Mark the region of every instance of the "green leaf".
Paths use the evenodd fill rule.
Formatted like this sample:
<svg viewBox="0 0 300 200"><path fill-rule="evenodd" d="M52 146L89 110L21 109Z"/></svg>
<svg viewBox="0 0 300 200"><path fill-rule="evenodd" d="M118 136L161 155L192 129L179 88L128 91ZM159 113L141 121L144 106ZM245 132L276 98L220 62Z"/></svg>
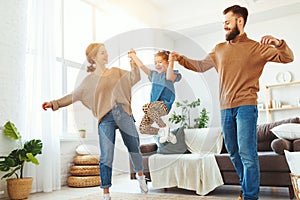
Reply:
<svg viewBox="0 0 300 200"><path fill-rule="evenodd" d="M41 154L42 153L41 149L42 150L43 145L41 141L42 140L37 139L36 141L35 139L33 140L28 141L24 144L24 148L26 152L34 154L32 155L35 156L38 154Z"/></svg>
<svg viewBox="0 0 300 200"><path fill-rule="evenodd" d="M32 153L27 153L26 155L31 162L36 165L39 165L39 163L38 159L34 157Z"/></svg>
<svg viewBox="0 0 300 200"><path fill-rule="evenodd" d="M5 136L14 140L20 140L21 138L21 136L14 124L12 122L8 121L4 126L4 130L3 131Z"/></svg>

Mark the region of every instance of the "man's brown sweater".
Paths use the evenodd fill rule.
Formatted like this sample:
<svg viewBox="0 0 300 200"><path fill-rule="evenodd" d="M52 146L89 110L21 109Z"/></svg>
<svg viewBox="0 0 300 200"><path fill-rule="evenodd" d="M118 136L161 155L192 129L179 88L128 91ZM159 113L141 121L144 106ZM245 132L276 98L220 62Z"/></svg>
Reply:
<svg viewBox="0 0 300 200"><path fill-rule="evenodd" d="M257 105L257 93L259 90L259 78L263 71L264 66L268 62L288 63L293 61L294 58L293 53L287 45L285 41L281 40L279 46L275 47L268 45L263 45L247 37L246 33L245 33L228 42L219 43L204 60L193 60L181 55L179 59L179 63L188 69L198 72L203 72L215 67L219 74L220 100L220 108L224 109L237 107L245 105Z"/></svg>

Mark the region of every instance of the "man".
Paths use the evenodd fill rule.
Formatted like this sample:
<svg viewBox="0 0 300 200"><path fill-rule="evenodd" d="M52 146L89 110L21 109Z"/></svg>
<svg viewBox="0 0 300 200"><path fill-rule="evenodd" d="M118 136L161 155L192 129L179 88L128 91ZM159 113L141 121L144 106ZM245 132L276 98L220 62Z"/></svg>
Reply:
<svg viewBox="0 0 300 200"><path fill-rule="evenodd" d="M235 5L225 9L223 13L225 17L224 26L226 42L217 44L213 50L202 60L192 60L173 51L172 55L178 62L186 68L198 72L204 72L214 67L219 74L220 97L221 119L222 131L226 148L239 177L242 190L241 195L238 199L251 200L258 199L259 189L260 172L257 151L257 139L256 130L258 113L257 110L257 93L259 90L259 79L266 63L270 61L272 62L287 63L292 62L294 58L291 50L287 45L285 41L277 39L269 35L262 37L260 43L249 39L244 31L244 27L247 20L248 12L245 7Z"/></svg>

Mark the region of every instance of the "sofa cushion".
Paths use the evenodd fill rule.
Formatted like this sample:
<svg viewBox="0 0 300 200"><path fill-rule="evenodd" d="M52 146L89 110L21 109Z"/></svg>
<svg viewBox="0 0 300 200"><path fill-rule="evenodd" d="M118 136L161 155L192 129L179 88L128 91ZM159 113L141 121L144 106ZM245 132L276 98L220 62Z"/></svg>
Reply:
<svg viewBox="0 0 300 200"><path fill-rule="evenodd" d="M260 167L260 171L263 172L288 172L289 168L284 155L279 155L272 151L268 151L270 152L258 152L258 155ZM223 171L234 171L235 173L235 168L234 168L229 156L229 154L225 153L221 153L223 154L216 154L215 157L218 164L220 170Z"/></svg>
<svg viewBox="0 0 300 200"><path fill-rule="evenodd" d="M278 154L282 155L284 154L284 150L290 150L288 151L292 150L292 142L288 140L279 138L278 139L274 139L271 144L271 146L272 150Z"/></svg>
<svg viewBox="0 0 300 200"><path fill-rule="evenodd" d="M281 124L290 123L300 123L300 119L297 117L293 118L292 118L279 121L270 123L262 124L261 124L257 126L258 146L258 151L272 151L271 146L271 142L275 139L277 138L271 131L272 128Z"/></svg>
<svg viewBox="0 0 300 200"><path fill-rule="evenodd" d="M287 139L290 140L299 139L300 137L300 124L296 123L285 123L287 124L282 124L271 129L272 132L279 138Z"/></svg>
<svg viewBox="0 0 300 200"><path fill-rule="evenodd" d="M293 151L300 151L300 139L297 139L292 141L293 145L292 144L293 148Z"/></svg>
<svg viewBox="0 0 300 200"><path fill-rule="evenodd" d="M148 144L144 144L140 145L140 150L143 156L146 155L151 155L156 153L157 151L157 144L155 143L150 143Z"/></svg>
<svg viewBox="0 0 300 200"><path fill-rule="evenodd" d="M220 153L222 148L223 143L223 139L221 129L220 127L210 127L208 128L187 129L185 129L185 141L187 145L188 150L192 153Z"/></svg>
<svg viewBox="0 0 300 200"><path fill-rule="evenodd" d="M157 143L158 149L157 148L157 153L164 154L182 154L186 152L187 152L187 146L185 142L185 140L184 127L179 127L181 128L178 128L170 131L176 136L177 140L178 141L174 144L173 144L169 142L161 143L159 141L160 137L157 135L154 137Z"/></svg>

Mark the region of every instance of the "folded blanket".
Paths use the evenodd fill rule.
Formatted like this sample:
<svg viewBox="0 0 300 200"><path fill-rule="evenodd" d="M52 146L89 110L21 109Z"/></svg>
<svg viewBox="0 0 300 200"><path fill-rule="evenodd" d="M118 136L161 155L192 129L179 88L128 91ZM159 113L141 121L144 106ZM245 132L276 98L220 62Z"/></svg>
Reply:
<svg viewBox="0 0 300 200"><path fill-rule="evenodd" d="M166 188L175 187L187 189L196 191L196 193L200 195L204 195L210 192L219 186L224 184L222 178L221 174L214 156L214 154L207 153L209 154L167 154L169 155L156 154L149 157L149 165L152 183L152 188Z"/></svg>

